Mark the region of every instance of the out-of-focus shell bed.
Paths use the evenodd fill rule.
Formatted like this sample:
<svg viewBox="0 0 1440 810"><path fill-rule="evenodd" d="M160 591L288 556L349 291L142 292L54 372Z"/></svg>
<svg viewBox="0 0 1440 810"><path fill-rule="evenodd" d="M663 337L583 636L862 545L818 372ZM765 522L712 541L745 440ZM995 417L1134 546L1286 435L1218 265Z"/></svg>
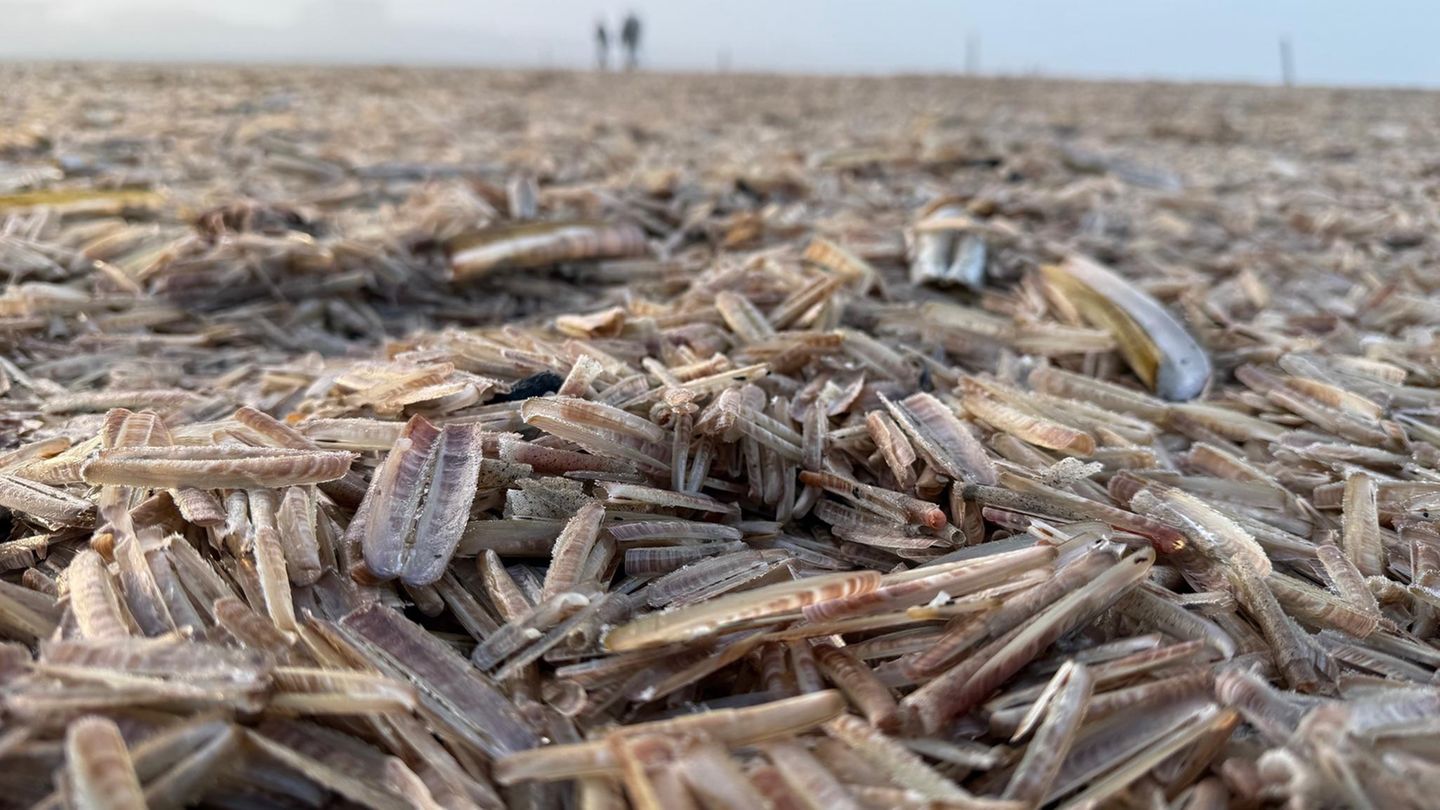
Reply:
<svg viewBox="0 0 1440 810"><path fill-rule="evenodd" d="M1440 788L1440 278L1436 270L1440 110L1429 93L932 78L845 79L340 69L0 66L0 616L0 805L51 807L1021 808L1430 807Z"/></svg>

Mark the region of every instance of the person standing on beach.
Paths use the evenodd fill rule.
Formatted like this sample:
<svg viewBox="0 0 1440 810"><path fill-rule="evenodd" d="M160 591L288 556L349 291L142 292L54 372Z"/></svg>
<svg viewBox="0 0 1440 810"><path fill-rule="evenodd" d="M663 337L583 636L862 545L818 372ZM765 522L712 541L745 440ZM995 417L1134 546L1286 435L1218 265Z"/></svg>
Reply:
<svg viewBox="0 0 1440 810"><path fill-rule="evenodd" d="M634 70L638 65L638 52L641 36L641 22L634 12L630 12L626 17L621 28L621 40L626 53L626 70Z"/></svg>
<svg viewBox="0 0 1440 810"><path fill-rule="evenodd" d="M608 59L610 42L609 33L603 19L596 22L595 30L597 69L602 72L608 69Z"/></svg>

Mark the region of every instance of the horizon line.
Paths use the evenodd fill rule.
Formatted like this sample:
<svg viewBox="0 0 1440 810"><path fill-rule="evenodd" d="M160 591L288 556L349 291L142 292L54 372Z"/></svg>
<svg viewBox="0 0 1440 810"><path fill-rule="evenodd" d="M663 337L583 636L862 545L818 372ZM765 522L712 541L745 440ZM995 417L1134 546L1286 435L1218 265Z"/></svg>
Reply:
<svg viewBox="0 0 1440 810"><path fill-rule="evenodd" d="M1371 90L1413 92L1438 92L1440 85L1355 82L1298 79L1289 87L1279 81L1245 77L1186 77L1166 75L1116 75L1051 72L1039 67L1022 71L992 70L971 71L934 69L855 70L793 69L770 67L744 68L732 64L726 68L673 65L642 67L633 71L615 69L601 71L572 64L545 65L532 62L490 62L413 59L380 60L325 57L309 60L299 57L252 58L223 56L203 59L163 55L151 57L117 56L19 56L0 54L0 67L91 66L163 68L295 68L342 71L368 68L423 71L458 71L625 76L629 75L742 77L783 77L825 79L890 79L921 78L1007 81L1032 80L1089 84L1139 84L1232 87L1284 90Z"/></svg>

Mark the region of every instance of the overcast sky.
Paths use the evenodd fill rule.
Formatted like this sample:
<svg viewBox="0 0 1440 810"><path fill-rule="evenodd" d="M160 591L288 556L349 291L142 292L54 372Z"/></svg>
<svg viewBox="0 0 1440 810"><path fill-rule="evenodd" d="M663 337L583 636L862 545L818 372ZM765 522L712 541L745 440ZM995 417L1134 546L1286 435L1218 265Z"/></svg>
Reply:
<svg viewBox="0 0 1440 810"><path fill-rule="evenodd" d="M1440 16L1433 2L1418 0L820 0L521 0L241 0L0 0L0 59L73 58L242 61L391 62L567 67L586 66L593 57L592 31L597 17L614 23L632 7L645 19L644 57L650 67L712 70L725 54L734 70L869 73L963 71L968 38L979 40L982 71L1097 77L1275 81L1279 75L1278 39L1291 37L1299 79L1306 83L1440 85Z"/></svg>

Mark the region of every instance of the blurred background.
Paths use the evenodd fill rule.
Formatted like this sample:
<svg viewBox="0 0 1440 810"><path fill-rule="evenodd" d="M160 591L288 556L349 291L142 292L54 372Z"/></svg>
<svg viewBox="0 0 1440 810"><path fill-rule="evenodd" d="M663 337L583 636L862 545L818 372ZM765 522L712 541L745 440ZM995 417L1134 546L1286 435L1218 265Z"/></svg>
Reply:
<svg viewBox="0 0 1440 810"><path fill-rule="evenodd" d="M483 0L251 0L237 4L203 0L0 0L0 60L42 59L415 64L575 69L594 65L596 23L603 23L615 38L623 17L633 12L644 24L641 65L658 70L833 73L975 73L1105 78L1275 82L1282 80L1281 41L1291 42L1296 80L1308 84L1430 86L1440 85L1440 20L1432 3L1410 0L1358 3L1341 0L1145 0L982 2L963 0L785 0L672 0L616 4L602 0L538 0L530 3Z"/></svg>

